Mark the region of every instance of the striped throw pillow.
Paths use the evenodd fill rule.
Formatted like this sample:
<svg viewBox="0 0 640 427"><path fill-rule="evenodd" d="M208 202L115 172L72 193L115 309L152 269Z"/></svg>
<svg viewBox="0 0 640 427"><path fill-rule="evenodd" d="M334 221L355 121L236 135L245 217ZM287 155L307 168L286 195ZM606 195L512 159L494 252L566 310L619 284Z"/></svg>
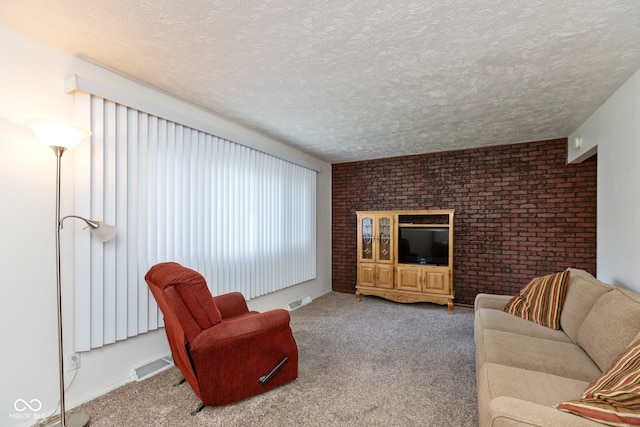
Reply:
<svg viewBox="0 0 640 427"><path fill-rule="evenodd" d="M560 329L560 318L569 282L569 269L560 273L556 273L534 279L528 284L515 296L505 306L504 311L511 314L544 326L555 329Z"/></svg>
<svg viewBox="0 0 640 427"><path fill-rule="evenodd" d="M558 409L585 417L611 426L634 425L640 425L640 339L633 343L614 360L610 367L604 371L601 377L592 382L582 395L581 399L564 402L558 405Z"/></svg>

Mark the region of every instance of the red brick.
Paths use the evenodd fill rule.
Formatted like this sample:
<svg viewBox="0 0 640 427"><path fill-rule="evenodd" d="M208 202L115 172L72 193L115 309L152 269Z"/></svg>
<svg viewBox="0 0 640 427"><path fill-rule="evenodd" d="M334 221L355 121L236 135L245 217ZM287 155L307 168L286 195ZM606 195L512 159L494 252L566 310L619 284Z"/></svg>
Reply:
<svg viewBox="0 0 640 427"><path fill-rule="evenodd" d="M472 304L476 293L493 292L514 294L533 277L558 271L570 266L585 269L595 274L596 257L597 156L579 164L566 164L566 139L553 140L358 162L332 165L332 285L334 290L354 292L356 280L356 210L437 209L456 208L455 229L454 280L456 291L456 303Z"/></svg>

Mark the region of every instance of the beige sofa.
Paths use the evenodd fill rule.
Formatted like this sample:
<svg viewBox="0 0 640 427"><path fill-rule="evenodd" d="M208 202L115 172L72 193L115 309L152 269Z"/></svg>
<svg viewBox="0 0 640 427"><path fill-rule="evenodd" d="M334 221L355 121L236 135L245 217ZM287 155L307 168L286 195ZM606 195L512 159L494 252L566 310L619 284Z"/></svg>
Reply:
<svg viewBox="0 0 640 427"><path fill-rule="evenodd" d="M640 335L640 295L599 281L584 270L570 269L569 284L560 320L561 330L554 330L501 311L512 296L480 294L476 297L474 332L476 347L476 368L480 427L515 426L602 426L602 424L557 409L555 405L571 399L578 399L591 382L600 376L617 356Z"/></svg>

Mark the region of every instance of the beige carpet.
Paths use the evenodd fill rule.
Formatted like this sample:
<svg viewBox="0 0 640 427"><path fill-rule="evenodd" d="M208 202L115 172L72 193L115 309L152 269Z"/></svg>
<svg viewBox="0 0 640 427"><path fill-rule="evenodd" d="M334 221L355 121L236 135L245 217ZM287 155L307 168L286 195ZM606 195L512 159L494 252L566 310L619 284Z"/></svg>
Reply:
<svg viewBox="0 0 640 427"><path fill-rule="evenodd" d="M144 381L130 383L73 410L90 414L93 426L323 426L477 426L473 332L473 314L471 308L457 307L454 315L447 314L446 307L427 303L413 304L400 304L373 297L364 297L358 304L354 295L332 292L291 313L291 325L299 347L299 378L295 381L265 394L225 407L208 407L194 417L189 414L200 403L188 385L172 386L182 377L175 367Z"/></svg>

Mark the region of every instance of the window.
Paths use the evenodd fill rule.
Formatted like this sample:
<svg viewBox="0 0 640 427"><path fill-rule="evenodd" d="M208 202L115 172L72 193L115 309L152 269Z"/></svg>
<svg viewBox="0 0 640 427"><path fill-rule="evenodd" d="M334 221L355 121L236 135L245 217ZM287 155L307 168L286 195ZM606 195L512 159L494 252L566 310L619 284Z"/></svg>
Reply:
<svg viewBox="0 0 640 427"><path fill-rule="evenodd" d="M316 272L315 234L316 190L316 171L307 168L185 125L143 112L95 95L75 92L78 121L92 130L91 144L81 144L76 151L76 210L79 215L103 220L119 227L116 239L105 244L91 240L90 233L76 233L76 283L90 283L90 286L76 286L76 351L83 351L162 327L162 317L144 281L144 276L150 267L158 262L175 261L198 271L205 277L214 295L237 290L250 299L315 278Z"/></svg>

